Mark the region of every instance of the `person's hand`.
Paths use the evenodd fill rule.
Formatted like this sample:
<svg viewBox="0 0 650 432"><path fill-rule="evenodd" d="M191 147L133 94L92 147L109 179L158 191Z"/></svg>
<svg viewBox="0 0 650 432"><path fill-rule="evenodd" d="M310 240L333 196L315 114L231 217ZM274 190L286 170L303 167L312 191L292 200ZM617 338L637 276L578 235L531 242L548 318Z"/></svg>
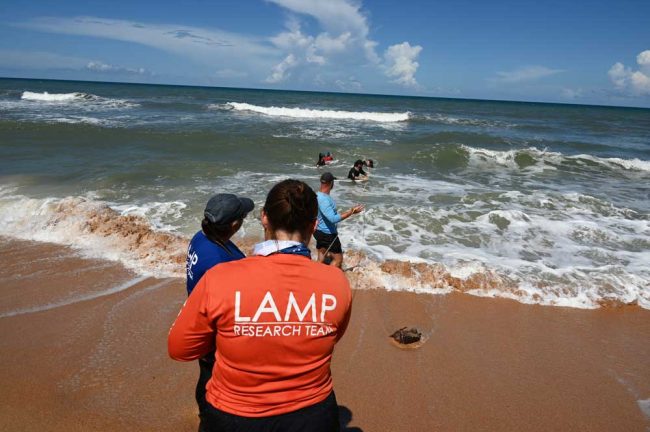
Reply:
<svg viewBox="0 0 650 432"><path fill-rule="evenodd" d="M363 211L364 210L364 206L359 204L353 207L352 208L352 214L359 213Z"/></svg>

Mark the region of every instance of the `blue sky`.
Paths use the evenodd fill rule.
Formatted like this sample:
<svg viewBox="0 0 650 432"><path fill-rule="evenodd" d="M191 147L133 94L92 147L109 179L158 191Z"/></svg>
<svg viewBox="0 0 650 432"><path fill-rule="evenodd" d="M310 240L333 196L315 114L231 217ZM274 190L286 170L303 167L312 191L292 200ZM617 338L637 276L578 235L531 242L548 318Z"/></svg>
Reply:
<svg viewBox="0 0 650 432"><path fill-rule="evenodd" d="M406 1L299 0L237 1L78 1L4 0L0 6L0 76L137 82L433 96L643 106L650 106L650 0L588 1Z"/></svg>

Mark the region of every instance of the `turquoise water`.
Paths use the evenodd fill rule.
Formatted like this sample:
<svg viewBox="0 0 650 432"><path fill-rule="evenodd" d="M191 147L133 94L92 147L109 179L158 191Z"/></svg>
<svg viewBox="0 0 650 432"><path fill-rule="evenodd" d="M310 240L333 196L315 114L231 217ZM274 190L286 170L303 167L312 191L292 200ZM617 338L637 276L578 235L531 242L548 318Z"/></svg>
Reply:
<svg viewBox="0 0 650 432"><path fill-rule="evenodd" d="M0 92L0 234L70 244L84 251L106 249L105 243L84 231L84 220L93 207L108 205L122 215L140 215L153 227L188 237L197 229L204 203L216 191L249 195L260 206L268 189L281 178L295 177L317 187L321 170L314 166L319 152L331 151L337 160L326 169L343 178L356 158L373 158L378 164L366 185L337 182L333 195L341 207L363 202L368 212L341 224L341 236L347 249L359 249L378 262L394 259L443 264L452 274L465 275L478 271L495 273L509 282L506 290L484 290L475 294L512 297L521 301L591 308L607 298L650 306L650 110L608 107L212 88L1 79ZM250 217L243 229L246 234L260 234L259 222ZM108 258L120 259L129 254L112 245ZM66 217L61 217L61 203L71 204L66 206Z"/></svg>

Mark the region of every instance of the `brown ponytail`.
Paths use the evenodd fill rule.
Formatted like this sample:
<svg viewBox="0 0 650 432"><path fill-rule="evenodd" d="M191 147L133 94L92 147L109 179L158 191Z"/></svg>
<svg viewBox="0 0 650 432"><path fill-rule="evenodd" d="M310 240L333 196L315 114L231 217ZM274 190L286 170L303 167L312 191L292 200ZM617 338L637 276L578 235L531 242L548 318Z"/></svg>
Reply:
<svg viewBox="0 0 650 432"><path fill-rule="evenodd" d="M318 213L318 204L316 195L312 189L304 182L292 179L288 179L276 184L269 192L267 196L264 208L271 230L281 230L290 233L299 232L306 240L311 234L311 230Z"/></svg>

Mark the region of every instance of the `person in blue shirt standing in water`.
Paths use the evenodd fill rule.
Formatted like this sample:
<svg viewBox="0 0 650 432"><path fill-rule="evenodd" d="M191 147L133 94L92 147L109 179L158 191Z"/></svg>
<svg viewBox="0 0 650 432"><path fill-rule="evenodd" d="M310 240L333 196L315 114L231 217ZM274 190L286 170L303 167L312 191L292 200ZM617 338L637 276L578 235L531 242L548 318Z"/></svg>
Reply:
<svg viewBox="0 0 650 432"><path fill-rule="evenodd" d="M317 193L318 205L319 209L318 214L318 224L314 233L314 237L316 240L316 247L318 251L318 260L323 263L327 258L331 258L330 264L342 268L343 256L341 243L339 239L336 225L341 221L346 219L354 214L359 213L365 208L361 205L357 205L339 215L336 205L330 194L331 190L333 189L335 177L329 172L324 172L320 178L320 189Z"/></svg>
<svg viewBox="0 0 650 432"><path fill-rule="evenodd" d="M251 199L223 193L214 196L209 200L204 211L204 218L201 224L202 229L196 233L189 244L186 262L186 270L187 274L186 285L188 297L206 271L218 264L245 258L245 256L240 250L230 239L241 227L244 219L254 208L254 204ZM205 404L206 385L212 374L215 359L213 353L199 360L200 374L197 384L195 395L199 409L199 416L201 420L199 431L203 431L203 415Z"/></svg>

